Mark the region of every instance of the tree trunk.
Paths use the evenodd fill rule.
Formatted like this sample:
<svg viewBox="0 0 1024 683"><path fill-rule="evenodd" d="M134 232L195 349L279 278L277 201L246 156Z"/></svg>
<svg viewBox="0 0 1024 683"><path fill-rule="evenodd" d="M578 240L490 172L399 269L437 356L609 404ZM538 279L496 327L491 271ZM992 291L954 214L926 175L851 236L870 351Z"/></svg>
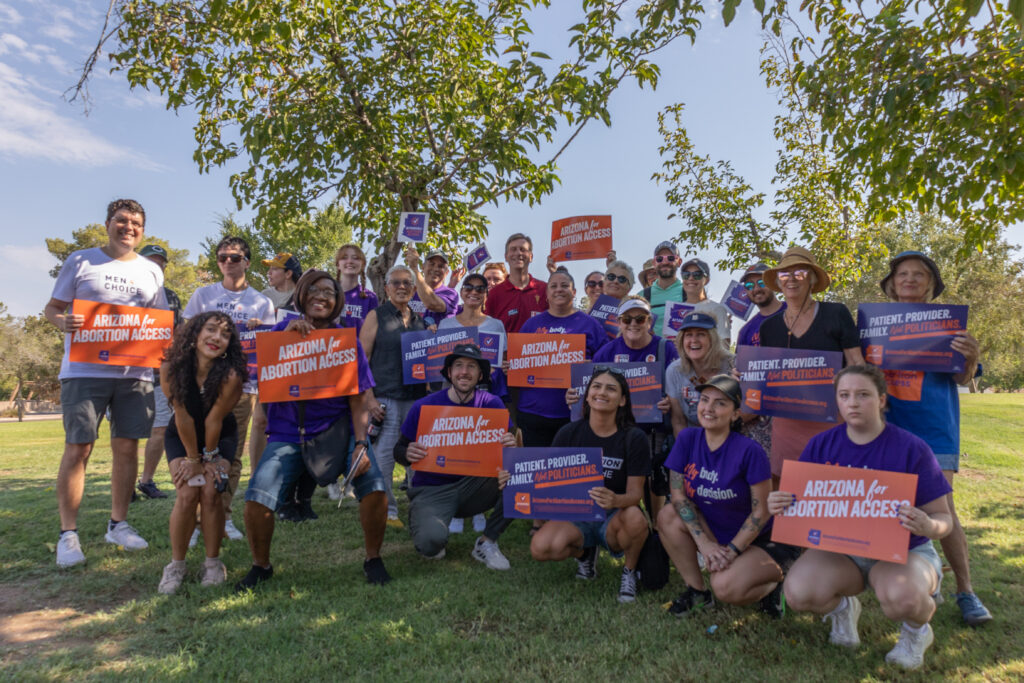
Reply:
<svg viewBox="0 0 1024 683"><path fill-rule="evenodd" d="M367 276L374 291L382 303L386 298L384 285L387 272L394 264L401 251L401 244L397 242L396 238L392 237L382 253L370 258L367 270Z"/></svg>

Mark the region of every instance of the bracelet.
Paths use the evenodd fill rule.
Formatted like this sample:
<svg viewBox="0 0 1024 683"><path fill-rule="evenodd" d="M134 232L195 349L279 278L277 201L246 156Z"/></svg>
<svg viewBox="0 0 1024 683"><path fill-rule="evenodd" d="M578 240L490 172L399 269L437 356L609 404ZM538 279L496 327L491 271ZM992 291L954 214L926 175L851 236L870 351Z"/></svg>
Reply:
<svg viewBox="0 0 1024 683"><path fill-rule="evenodd" d="M193 463L193 464L202 462L202 458L198 456L194 457L190 456L186 456L186 460L191 463Z"/></svg>
<svg viewBox="0 0 1024 683"><path fill-rule="evenodd" d="M368 449L369 447L369 443L367 440L363 439L359 439L354 442L354 446L362 445L366 448Z"/></svg>
<svg viewBox="0 0 1024 683"><path fill-rule="evenodd" d="M738 548L734 543L730 541L727 545L727 547L733 551L737 556L741 554L742 554L743 551Z"/></svg>
<svg viewBox="0 0 1024 683"><path fill-rule="evenodd" d="M204 447L203 450L202 462L210 462L220 457L219 447L214 448L213 450L209 450Z"/></svg>

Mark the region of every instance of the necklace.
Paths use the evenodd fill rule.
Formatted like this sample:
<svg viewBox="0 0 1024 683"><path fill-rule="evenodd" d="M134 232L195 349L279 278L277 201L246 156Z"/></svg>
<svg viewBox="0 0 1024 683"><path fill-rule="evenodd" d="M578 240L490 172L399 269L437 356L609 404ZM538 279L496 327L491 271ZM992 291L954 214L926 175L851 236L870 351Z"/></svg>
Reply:
<svg viewBox="0 0 1024 683"><path fill-rule="evenodd" d="M809 302L813 301L809 294L790 323L788 315L788 308L783 314L784 323L787 329L787 348L790 348L793 335L793 329L797 324Z"/></svg>

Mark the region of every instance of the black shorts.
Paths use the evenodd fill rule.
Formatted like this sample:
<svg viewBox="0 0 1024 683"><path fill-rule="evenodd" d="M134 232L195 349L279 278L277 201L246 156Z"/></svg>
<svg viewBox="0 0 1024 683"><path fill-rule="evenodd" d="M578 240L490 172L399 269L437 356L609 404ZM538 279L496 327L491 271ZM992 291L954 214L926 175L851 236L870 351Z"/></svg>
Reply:
<svg viewBox="0 0 1024 683"><path fill-rule="evenodd" d="M802 548L781 543L771 541L769 536L757 538L749 545L760 548L766 552L782 569L784 573L788 571L791 566L802 553Z"/></svg>
<svg viewBox="0 0 1024 683"><path fill-rule="evenodd" d="M229 413L224 419L222 423L221 433L218 445L220 456L229 462L233 462L238 441L237 428L237 423L233 414ZM175 459L186 457L187 451L177 431L176 421L172 418L165 431L165 451L168 464ZM200 454L203 448L200 446Z"/></svg>

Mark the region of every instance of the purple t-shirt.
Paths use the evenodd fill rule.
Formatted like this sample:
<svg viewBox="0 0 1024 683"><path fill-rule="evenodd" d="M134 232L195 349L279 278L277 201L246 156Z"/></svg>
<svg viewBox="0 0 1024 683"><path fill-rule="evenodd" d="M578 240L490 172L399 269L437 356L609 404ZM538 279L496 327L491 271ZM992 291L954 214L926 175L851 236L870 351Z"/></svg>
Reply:
<svg viewBox="0 0 1024 683"><path fill-rule="evenodd" d="M921 507L951 492L951 488L944 476L932 451L922 439L895 425L887 424L881 434L868 444L861 445L853 443L847 435L845 423L834 427L811 438L800 457L801 461L814 463L918 474L914 506ZM913 548L929 541L925 536L910 535L908 548Z"/></svg>
<svg viewBox="0 0 1024 683"><path fill-rule="evenodd" d="M760 346L760 333L761 325L767 320L781 313L786 309L787 304L783 302L782 307L766 317L757 312L741 329L738 334L736 345Z"/></svg>
<svg viewBox="0 0 1024 683"><path fill-rule="evenodd" d="M378 306L378 298L375 293L359 285L358 285L344 293L345 303L340 316L340 321L347 327L355 327L357 336L360 332L367 314Z"/></svg>
<svg viewBox="0 0 1024 683"><path fill-rule="evenodd" d="M470 402L462 404L456 403L449 398L447 389L443 389L418 400L413 405L407 414L401 426L401 434L412 442L416 442L421 406L425 405L436 406L459 406L463 407L505 409L504 403L496 396L485 391L477 390ZM413 470L412 486L432 486L448 484L462 479L464 475L451 475ZM510 419L508 427L512 431L512 424Z"/></svg>
<svg viewBox="0 0 1024 683"><path fill-rule="evenodd" d="M702 514L717 542L722 545L729 543L740 530L752 510L751 486L770 479L771 473L769 458L762 447L756 442L736 432L731 432L722 445L714 451L709 450L703 427L687 427L679 433L664 466L684 476L684 492ZM769 538L772 526L769 519L758 538Z"/></svg>
<svg viewBox="0 0 1024 683"><path fill-rule="evenodd" d="M348 396L320 399L305 400L306 405L304 422L307 440L328 429L337 420L342 418L350 420L351 416ZM268 421L267 432L268 442L299 443L298 401L265 403L265 408ZM362 347L357 338L356 342L359 392L375 386L370 367ZM280 331L285 329L290 321L284 320L274 326L271 331ZM338 328L339 324L331 327Z"/></svg>
<svg viewBox="0 0 1024 683"><path fill-rule="evenodd" d="M586 358L593 358L595 353L609 340L600 322L579 310L565 317L556 317L546 310L533 316L523 324L520 333L581 334L586 336ZM565 389L521 387L519 394L518 411L549 418L570 418L570 409L565 400Z"/></svg>
<svg viewBox="0 0 1024 683"><path fill-rule="evenodd" d="M454 289L443 285L439 285L434 289L434 293L444 301L446 307L445 311L441 312L428 310L420 298L417 291L414 295L409 304L410 308L422 316L428 326L437 325L441 320L455 315L459 299L458 292Z"/></svg>
<svg viewBox="0 0 1024 683"><path fill-rule="evenodd" d="M657 361L658 348L661 337L652 334L652 341L644 347L639 349L631 349L620 336L607 342L593 355L593 362L598 363L602 362L611 363L640 362L650 363ZM670 341L666 341L664 350L663 363L665 368L678 358L678 352L674 344Z"/></svg>

